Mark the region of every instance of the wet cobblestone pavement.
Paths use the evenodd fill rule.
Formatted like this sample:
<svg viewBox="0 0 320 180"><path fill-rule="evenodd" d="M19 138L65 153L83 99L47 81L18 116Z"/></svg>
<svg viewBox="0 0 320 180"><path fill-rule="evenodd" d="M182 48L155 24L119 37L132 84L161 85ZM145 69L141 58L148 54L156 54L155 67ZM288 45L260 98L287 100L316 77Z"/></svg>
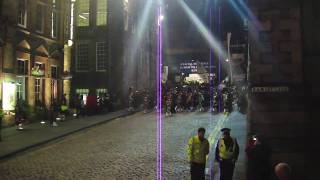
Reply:
<svg viewBox="0 0 320 180"><path fill-rule="evenodd" d="M132 179L143 180L156 179L156 118L155 113L150 113L146 115L140 113L123 118L117 119L108 123L68 136L63 139L26 152L10 159L0 162L0 180L12 179L14 180L21 179L33 180L42 179L48 179L52 180L59 179L107 179L113 180ZM202 126L207 129L207 136L209 136L219 118L214 116L210 119L210 113L195 113L188 113L178 114L171 117L165 118L163 135L164 139L164 147L163 152L164 156L163 171L164 179L173 180L189 179L189 166L186 156L186 147L188 139L195 134L198 127Z"/></svg>

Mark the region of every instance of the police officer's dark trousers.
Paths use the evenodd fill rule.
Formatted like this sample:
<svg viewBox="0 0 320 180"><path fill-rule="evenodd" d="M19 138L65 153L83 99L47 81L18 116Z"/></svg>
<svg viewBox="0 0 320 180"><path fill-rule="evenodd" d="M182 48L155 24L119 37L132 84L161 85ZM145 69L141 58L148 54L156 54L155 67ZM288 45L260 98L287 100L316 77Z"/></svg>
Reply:
<svg viewBox="0 0 320 180"><path fill-rule="evenodd" d="M235 164L232 161L224 160L220 162L219 161L220 169L220 180L232 180Z"/></svg>
<svg viewBox="0 0 320 180"><path fill-rule="evenodd" d="M205 180L205 164L195 163L191 163L191 180Z"/></svg>

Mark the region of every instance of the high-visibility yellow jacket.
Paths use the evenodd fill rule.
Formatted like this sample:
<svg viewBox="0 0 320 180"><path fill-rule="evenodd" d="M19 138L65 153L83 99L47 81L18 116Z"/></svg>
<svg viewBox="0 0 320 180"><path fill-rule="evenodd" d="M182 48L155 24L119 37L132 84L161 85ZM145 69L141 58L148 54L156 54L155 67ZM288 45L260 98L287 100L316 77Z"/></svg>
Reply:
<svg viewBox="0 0 320 180"><path fill-rule="evenodd" d="M202 141L201 142L198 136L193 136L195 137L190 138L188 144L188 154L189 162L199 163L204 164L206 163L206 157L209 153L209 143L207 139L205 139Z"/></svg>
<svg viewBox="0 0 320 180"><path fill-rule="evenodd" d="M219 141L218 147L219 149L219 157L224 160L228 160L237 159L237 143L235 139L231 138L232 139L232 143L231 147L227 148L227 147L223 138L222 137Z"/></svg>
<svg viewBox="0 0 320 180"><path fill-rule="evenodd" d="M67 111L69 109L67 105L61 105L61 111Z"/></svg>

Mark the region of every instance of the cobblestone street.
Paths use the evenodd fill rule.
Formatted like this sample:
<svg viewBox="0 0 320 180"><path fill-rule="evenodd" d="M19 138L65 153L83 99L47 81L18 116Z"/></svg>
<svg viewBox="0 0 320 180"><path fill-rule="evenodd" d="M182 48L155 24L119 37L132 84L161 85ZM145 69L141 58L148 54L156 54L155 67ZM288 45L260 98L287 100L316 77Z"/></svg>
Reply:
<svg viewBox="0 0 320 180"><path fill-rule="evenodd" d="M155 179L156 163L156 120L155 113L150 113L146 115L139 113L123 118L117 119L105 124L74 134L63 139L23 153L0 163L0 179L33 179L107 179ZM189 137L195 134L198 127L203 125L207 130L206 137L214 133L216 123L220 121L223 116L212 116L210 121L210 114L206 113L189 113L187 114L178 114L165 119L164 126L164 177L171 180L178 179L189 179L189 168L186 156L186 147ZM212 152L215 147L211 147Z"/></svg>

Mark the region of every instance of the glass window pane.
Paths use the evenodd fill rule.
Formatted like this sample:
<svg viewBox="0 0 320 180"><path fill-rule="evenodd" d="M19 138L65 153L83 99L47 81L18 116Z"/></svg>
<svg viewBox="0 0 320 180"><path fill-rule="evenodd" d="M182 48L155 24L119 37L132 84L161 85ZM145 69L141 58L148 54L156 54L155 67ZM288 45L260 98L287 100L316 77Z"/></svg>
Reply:
<svg viewBox="0 0 320 180"><path fill-rule="evenodd" d="M78 0L76 4L77 18L76 17L77 25L78 26L89 26L89 22L90 12L89 13L90 5L90 0Z"/></svg>
<svg viewBox="0 0 320 180"><path fill-rule="evenodd" d="M97 26L102 26L107 24L107 0L97 0L97 18L96 20Z"/></svg>
<svg viewBox="0 0 320 180"><path fill-rule="evenodd" d="M77 52L76 67L77 71L84 71L88 70L89 62L89 45L85 43L81 43L77 45Z"/></svg>
<svg viewBox="0 0 320 180"><path fill-rule="evenodd" d="M105 42L98 42L96 45L96 66L98 71L102 71L106 70L107 66L107 46Z"/></svg>

